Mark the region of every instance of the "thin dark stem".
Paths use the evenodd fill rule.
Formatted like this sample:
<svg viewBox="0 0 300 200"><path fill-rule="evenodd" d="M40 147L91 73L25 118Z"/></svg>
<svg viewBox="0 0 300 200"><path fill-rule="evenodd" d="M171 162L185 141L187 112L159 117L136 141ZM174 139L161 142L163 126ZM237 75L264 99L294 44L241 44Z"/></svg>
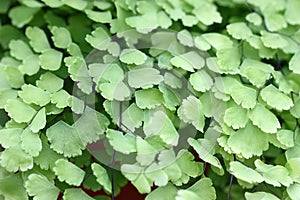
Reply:
<svg viewBox="0 0 300 200"><path fill-rule="evenodd" d="M123 127L132 134L136 136L137 135L133 132L135 131L130 130L126 125L122 123L121 126Z"/></svg>
<svg viewBox="0 0 300 200"><path fill-rule="evenodd" d="M114 149L112 157L110 164L111 180L111 184L112 190L111 199L114 200L115 195L115 191L114 176L114 168L113 168L115 157L116 152ZM117 129L119 131L121 130L122 122L122 106L123 108L122 102L120 102L119 107L119 123Z"/></svg>
<svg viewBox="0 0 300 200"><path fill-rule="evenodd" d="M230 200L231 198L231 191L233 183L233 179L234 177L232 173L230 177L229 189L227 197L227 200Z"/></svg>

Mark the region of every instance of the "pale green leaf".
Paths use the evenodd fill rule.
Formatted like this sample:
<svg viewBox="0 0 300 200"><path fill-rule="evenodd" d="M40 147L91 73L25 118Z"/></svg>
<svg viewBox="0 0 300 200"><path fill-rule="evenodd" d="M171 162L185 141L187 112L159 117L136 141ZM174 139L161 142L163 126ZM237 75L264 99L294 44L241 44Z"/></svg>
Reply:
<svg viewBox="0 0 300 200"><path fill-rule="evenodd" d="M255 60L249 59L245 59L242 64L240 68L240 74L245 77L254 85L259 88L263 86L267 80L271 77L271 73L273 72L273 68L271 65Z"/></svg>
<svg viewBox="0 0 300 200"><path fill-rule="evenodd" d="M286 21L290 24L295 25L299 25L300 23L300 16L298 15L298 11L300 8L300 2L297 0L287 0L286 6L285 13L284 13Z"/></svg>
<svg viewBox="0 0 300 200"><path fill-rule="evenodd" d="M25 184L26 189L28 193L30 196L34 196L34 200L50 200L57 199L60 192L59 188L58 188L45 177L46 176L35 174L31 174Z"/></svg>
<svg viewBox="0 0 300 200"><path fill-rule="evenodd" d="M84 171L72 163L64 159L60 159L55 162L55 167L54 165L53 170L60 181L62 182L64 181L70 185L79 186L83 180L85 173Z"/></svg>
<svg viewBox="0 0 300 200"><path fill-rule="evenodd" d="M123 134L122 132L110 129L109 128L106 132L106 136L109 140L109 142L115 150L125 154L129 154L133 152L136 152L136 144L135 137L130 133L128 133L124 135Z"/></svg>
<svg viewBox="0 0 300 200"><path fill-rule="evenodd" d="M251 30L246 24L247 23L241 22L235 22L237 23L233 23L226 26L226 28L229 34L234 38L240 40L244 40L251 36L252 35L252 31Z"/></svg>
<svg viewBox="0 0 300 200"><path fill-rule="evenodd" d="M28 200L28 196L25 189L23 179L20 173L15 174L9 173L8 173L2 168L1 167L0 174L0 199L3 200Z"/></svg>
<svg viewBox="0 0 300 200"><path fill-rule="evenodd" d="M9 43L10 53L11 55L19 60L22 60L26 58L27 57L31 56L33 53L29 46L22 40L13 40Z"/></svg>
<svg viewBox="0 0 300 200"><path fill-rule="evenodd" d="M83 9L87 6L88 2L84 0L75 0L77 1L69 0L61 0L63 3L75 9L80 10L85 10Z"/></svg>
<svg viewBox="0 0 300 200"><path fill-rule="evenodd" d="M93 174L95 175L97 179L96 179L99 184L103 186L106 191L111 193L112 188L111 187L111 180L110 180L107 172L105 168L104 168L100 165L96 163L94 163L91 165L92 171L93 169Z"/></svg>
<svg viewBox="0 0 300 200"><path fill-rule="evenodd" d="M191 27L197 24L199 20L194 16L192 15L186 15L181 19L183 24L183 25L187 27Z"/></svg>
<svg viewBox="0 0 300 200"><path fill-rule="evenodd" d="M98 27L98 28L91 32L91 35L87 35L85 39L91 46L100 50L102 50L106 49L107 44L110 42L110 37L106 30L101 27Z"/></svg>
<svg viewBox="0 0 300 200"><path fill-rule="evenodd" d="M258 192L252 193L246 192L245 195L246 200L281 200L274 195L269 193L263 192Z"/></svg>
<svg viewBox="0 0 300 200"><path fill-rule="evenodd" d="M209 178L203 178L201 179L188 188L187 189L187 190L195 193L198 197L198 199L213 200L214 200L217 198L216 193L216 191L213 186L212 180Z"/></svg>
<svg viewBox="0 0 300 200"><path fill-rule="evenodd" d="M196 91L204 92L208 90L212 87L213 83L213 81L210 75L204 70L201 70L191 74L189 80L189 81L193 87Z"/></svg>
<svg viewBox="0 0 300 200"><path fill-rule="evenodd" d="M34 16L39 10L38 8L33 8L25 6L21 5L23 6L17 6L11 9L10 10L9 14L8 14L12 21L12 24L19 28L21 28L25 25L29 23L33 18Z"/></svg>
<svg viewBox="0 0 300 200"><path fill-rule="evenodd" d="M248 117L248 110L243 108L240 106L234 106L227 109L226 109L224 117L224 121L227 125L232 127L234 129L244 128L245 127L247 123L249 118Z"/></svg>
<svg viewBox="0 0 300 200"><path fill-rule="evenodd" d="M64 83L63 79L60 78L54 74L50 72L46 72L40 76L40 79L36 81L36 85L40 88L45 90L51 93L54 93L62 89Z"/></svg>
<svg viewBox="0 0 300 200"><path fill-rule="evenodd" d="M293 102L291 98L277 89L276 87L271 84L261 90L260 94L263 100L270 106L277 109L278 110L288 110L293 106Z"/></svg>
<svg viewBox="0 0 300 200"><path fill-rule="evenodd" d="M7 89L0 91L0 109L3 109L7 103L8 100L12 99L16 99L18 95L18 94L17 90Z"/></svg>
<svg viewBox="0 0 300 200"><path fill-rule="evenodd" d="M125 63L127 64L131 64L140 65L144 64L148 56L141 51L136 49L125 49L121 52L120 56L120 60Z"/></svg>
<svg viewBox="0 0 300 200"><path fill-rule="evenodd" d="M60 1L62 0L42 0L45 4L52 8L56 8L61 6L64 4Z"/></svg>
<svg viewBox="0 0 300 200"><path fill-rule="evenodd" d="M78 188L68 188L70 189L66 189L64 192L63 200L95 200L87 194L82 190Z"/></svg>
<svg viewBox="0 0 300 200"><path fill-rule="evenodd" d="M139 90L134 93L135 97L137 106L142 109L152 109L162 104L163 102L163 96L161 92L157 89L155 88L151 88L149 89Z"/></svg>
<svg viewBox="0 0 300 200"><path fill-rule="evenodd" d="M44 106L50 102L50 93L39 88L29 84L29 85L26 84L21 87L22 90L18 92L19 95L25 103L30 104L34 103L35 104L40 106Z"/></svg>
<svg viewBox="0 0 300 200"><path fill-rule="evenodd" d="M68 106L69 106L69 102L71 97L66 91L62 89L63 90L60 90L56 92L51 95L51 103L56 104L56 107L59 108L64 108Z"/></svg>
<svg viewBox="0 0 300 200"><path fill-rule="evenodd" d="M17 122L20 123L25 122L29 122L35 115L37 111L33 109L33 108L17 99L12 99L8 100L6 105L5 106L5 111L8 112L8 115Z"/></svg>
<svg viewBox="0 0 300 200"><path fill-rule="evenodd" d="M275 11L274 10L273 8L269 6L268 8L264 10L264 17L266 26L269 30L270 31L277 31L287 27L287 23L285 18L284 18L283 14L280 13Z"/></svg>
<svg viewBox="0 0 300 200"><path fill-rule="evenodd" d="M293 72L297 74L300 74L300 64L299 66L300 58L300 51L297 52L297 53L293 55L291 59L289 61L289 69Z"/></svg>
<svg viewBox="0 0 300 200"><path fill-rule="evenodd" d="M131 92L128 86L122 81L114 83L104 83L98 86L101 92L101 95L107 99L110 100L124 101L124 100L129 98L131 94Z"/></svg>
<svg viewBox="0 0 300 200"><path fill-rule="evenodd" d="M21 147L22 146L18 144L3 151L0 156L0 165L10 172L17 172L18 170L22 171L26 171L32 168L33 166L33 157L23 151Z"/></svg>
<svg viewBox="0 0 300 200"><path fill-rule="evenodd" d="M237 161L232 161L231 163L230 161L230 166L229 171L237 178L241 180L251 184L260 183L264 181L263 177L257 172L254 170L244 165Z"/></svg>
<svg viewBox="0 0 300 200"><path fill-rule="evenodd" d="M203 111L203 106L199 99L193 96L190 96L183 100L182 104L183 120L186 122L193 124L196 128L198 130L202 132L205 124L205 119Z"/></svg>
<svg viewBox="0 0 300 200"><path fill-rule="evenodd" d="M80 138L84 145L88 144L89 143L96 142L105 131L109 123L108 119L103 114L96 111L88 107L86 107L82 115L73 125L73 126L77 131Z"/></svg>
<svg viewBox="0 0 300 200"><path fill-rule="evenodd" d="M294 146L294 132L290 130L284 129L279 130L276 134L276 137L279 142L287 148L290 148Z"/></svg>
<svg viewBox="0 0 300 200"><path fill-rule="evenodd" d="M24 84L25 80L24 81L24 76L18 68L16 67L7 66L4 70L6 75L6 78L9 84L12 88L19 88Z"/></svg>
<svg viewBox="0 0 300 200"><path fill-rule="evenodd" d="M181 44L182 44L189 47L193 47L194 45L193 37L191 33L188 30L184 29L185 30L181 30L179 33L178 31L177 38Z"/></svg>
<svg viewBox="0 0 300 200"><path fill-rule="evenodd" d="M295 183L291 185L287 188L287 192L289 196L292 200L299 200L300 198L299 199L300 195L300 185L299 183Z"/></svg>
<svg viewBox="0 0 300 200"><path fill-rule="evenodd" d="M184 70L194 72L194 69L200 69L204 67L205 62L203 58L197 53L194 51L190 51L190 52L176 56L171 59L171 64L175 66L176 67L184 69Z"/></svg>
<svg viewBox="0 0 300 200"><path fill-rule="evenodd" d="M163 79L163 78L158 70L154 68L135 68L137 69L130 70L128 73L128 85L134 88L142 88L144 89L149 88L154 86L152 85L157 85L164 80Z"/></svg>
<svg viewBox="0 0 300 200"><path fill-rule="evenodd" d="M173 88L181 88L182 86L182 80L175 75L171 73L167 72L164 75L164 83Z"/></svg>
<svg viewBox="0 0 300 200"><path fill-rule="evenodd" d="M160 84L159 86L159 90L163 93L164 103L164 104L169 110L174 111L176 110L176 106L179 106L181 101L180 96L180 94L175 90L171 88L164 84Z"/></svg>
<svg viewBox="0 0 300 200"><path fill-rule="evenodd" d="M35 74L39 71L40 67L39 60L39 56L37 55L31 54L33 55L29 56L22 60L22 65L19 66L19 70L24 74L26 74L30 76Z"/></svg>
<svg viewBox="0 0 300 200"><path fill-rule="evenodd" d="M257 26L261 25L262 23L262 19L260 15L255 12L253 12L248 14L247 13L246 19L247 21L252 23Z"/></svg>
<svg viewBox="0 0 300 200"><path fill-rule="evenodd" d="M229 136L228 143L229 148L235 153L237 154L241 154L244 158L250 158L255 155L260 156L263 152L269 148L268 139L268 135L260 130L260 129L248 122L245 128L240 129L231 135ZM263 116L265 115L261 115L259 116Z"/></svg>
<svg viewBox="0 0 300 200"><path fill-rule="evenodd" d="M41 68L52 71L58 70L61 66L62 58L63 58L63 54L60 52L54 49L49 49L44 51L43 51L41 55L39 56Z"/></svg>
<svg viewBox="0 0 300 200"><path fill-rule="evenodd" d="M261 130L267 133L276 133L278 128L281 128L281 126L276 116L269 110L264 106L261 104L257 104L254 109L250 111L249 116L250 120L252 121L254 125L258 126Z"/></svg>
<svg viewBox="0 0 300 200"><path fill-rule="evenodd" d="M233 46L233 42L226 36L218 33L206 33L201 36L209 43L209 44L217 50L219 50L225 48L231 48Z"/></svg>
<svg viewBox="0 0 300 200"><path fill-rule="evenodd" d="M150 118L149 123L145 123L143 128L144 132L147 136L151 136L155 135L159 136L162 140L164 142L167 144L173 145L177 145L179 137L179 135L172 122L166 114L162 111L156 111Z"/></svg>
<svg viewBox="0 0 300 200"><path fill-rule="evenodd" d="M288 41L284 39L282 35L276 33L272 33L268 32L264 31L266 32L262 32L262 35L261 40L263 43L265 47L275 49L279 48L283 48L290 44L288 42Z"/></svg>
<svg viewBox="0 0 300 200"><path fill-rule="evenodd" d="M134 132L136 128L139 128L142 124L142 122L144 115L143 111L134 103L132 103L122 114L122 123L130 130ZM122 128L125 130L126 132L126 128Z"/></svg>
<svg viewBox="0 0 300 200"><path fill-rule="evenodd" d="M203 51L206 51L210 49L211 47L211 45L201 36L196 36L194 39L195 47Z"/></svg>
<svg viewBox="0 0 300 200"><path fill-rule="evenodd" d="M106 11L102 12L90 10L85 10L85 12L90 19L96 22L101 23L110 23L112 20L112 15L110 11Z"/></svg>
<svg viewBox="0 0 300 200"><path fill-rule="evenodd" d="M196 3L199 3L195 9L193 9L192 13L197 17L199 21L206 25L211 25L214 23L221 23L222 21L222 17L218 11L217 12L217 7L213 3L206 1L201 1Z"/></svg>
<svg viewBox="0 0 300 200"><path fill-rule="evenodd" d="M154 190L149 194L147 196L145 199L146 200L174 200L176 196L177 192L177 188L174 185L170 184L165 185L167 186L159 187Z"/></svg>
<svg viewBox="0 0 300 200"><path fill-rule="evenodd" d="M5 148L9 148L16 145L21 141L20 137L23 130L20 128L5 128L0 130L0 142L1 146Z"/></svg>
<svg viewBox="0 0 300 200"><path fill-rule="evenodd" d="M257 92L255 89L239 84L234 86L230 89L230 94L232 98L235 102L243 107L243 108L250 109L254 108L256 104Z"/></svg>
<svg viewBox="0 0 300 200"><path fill-rule="evenodd" d="M221 71L226 72L236 71L239 67L240 63L240 59L241 55L240 56L240 51L237 46L233 46L235 47L228 48L224 48L217 51L218 64L220 67Z"/></svg>
<svg viewBox="0 0 300 200"><path fill-rule="evenodd" d="M38 134L32 132L27 128L26 128L21 135L21 146L24 151L25 152L31 156L34 157L38 156L40 152L42 149L42 143L40 138Z"/></svg>
<svg viewBox="0 0 300 200"><path fill-rule="evenodd" d="M75 128L69 125L62 121L58 122L47 129L46 134L51 144L50 147L57 152L61 154L64 154L64 156L69 157L81 155L83 149L85 148L82 142L79 137L77 132Z"/></svg>
<svg viewBox="0 0 300 200"><path fill-rule="evenodd" d="M55 47L62 48L66 49L72 43L72 39L70 33L66 28L62 27L57 27L55 26L51 28L51 33L54 35L51 37L54 43Z"/></svg>
<svg viewBox="0 0 300 200"><path fill-rule="evenodd" d="M37 27L28 27L26 30L26 35L29 39L30 40L29 42L33 49L37 52L42 52L48 49L50 49L50 45L48 41L47 37L43 30Z"/></svg>
<svg viewBox="0 0 300 200"><path fill-rule="evenodd" d="M257 171L261 173L263 177L265 182L272 185L276 187L281 187L279 186L283 185L287 187L293 183L293 181L291 177L289 175L289 171L284 167L280 165L274 165L276 166L266 164L264 163L260 160L256 160L255 162L256 170Z"/></svg>
<svg viewBox="0 0 300 200"><path fill-rule="evenodd" d="M158 150L148 142L147 141L142 139L141 137L137 137L136 140L136 144L137 154L136 158L137 162L138 162L142 165L149 165L154 161L156 154L157 156Z"/></svg>

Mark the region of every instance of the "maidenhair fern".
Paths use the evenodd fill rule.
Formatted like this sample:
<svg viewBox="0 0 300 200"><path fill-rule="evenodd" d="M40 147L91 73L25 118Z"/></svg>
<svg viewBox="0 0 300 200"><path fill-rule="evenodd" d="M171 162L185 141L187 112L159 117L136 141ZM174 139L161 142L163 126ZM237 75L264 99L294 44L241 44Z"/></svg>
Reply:
<svg viewBox="0 0 300 200"><path fill-rule="evenodd" d="M124 186L129 182L148 200L213 200L217 199L276 200L298 200L300 195L300 144L299 139L300 93L300 28L300 0L226 0L8 0L2 0L0 7L0 199L27 200L52 200L56 199L73 200L116 199ZM95 196L93 192L104 190L106 195Z"/></svg>

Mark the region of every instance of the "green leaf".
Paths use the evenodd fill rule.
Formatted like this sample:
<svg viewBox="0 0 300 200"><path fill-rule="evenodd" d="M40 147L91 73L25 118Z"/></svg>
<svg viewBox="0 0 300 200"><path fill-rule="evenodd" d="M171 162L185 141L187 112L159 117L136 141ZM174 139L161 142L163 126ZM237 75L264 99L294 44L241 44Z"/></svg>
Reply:
<svg viewBox="0 0 300 200"><path fill-rule="evenodd" d="M206 51L210 49L211 47L211 45L201 36L196 36L194 39L195 47L203 51Z"/></svg>
<svg viewBox="0 0 300 200"><path fill-rule="evenodd" d="M252 121L254 125L258 126L261 130L267 133L276 133L278 128L281 128L281 126L277 118L271 111L266 108L261 104L257 104L254 109L250 111L249 116L250 120Z"/></svg>
<svg viewBox="0 0 300 200"><path fill-rule="evenodd" d="M112 20L112 15L110 11L106 11L102 12L90 10L85 10L85 12L90 19L96 22L103 23L110 23Z"/></svg>
<svg viewBox="0 0 300 200"><path fill-rule="evenodd" d="M4 70L5 71L7 80L10 86L14 88L19 88L23 85L25 81L24 80L24 76L18 68L14 67L7 66Z"/></svg>
<svg viewBox="0 0 300 200"><path fill-rule="evenodd" d="M122 81L114 83L104 83L98 86L101 91L101 95L105 98L112 101L112 100L123 101L131 96L131 92L128 86Z"/></svg>
<svg viewBox="0 0 300 200"><path fill-rule="evenodd" d="M289 24L296 25L300 24L300 18L298 14L298 9L300 9L300 2L296 0L288 0L286 4L286 7L284 15L286 20Z"/></svg>
<svg viewBox="0 0 300 200"><path fill-rule="evenodd" d="M260 129L248 122L245 128L240 129L232 134L230 136L228 140L228 145L233 152L237 154L241 154L244 158L250 158L255 155L258 156L262 155L263 151L267 150L269 148L268 141L268 135L260 130Z"/></svg>
<svg viewBox="0 0 300 200"><path fill-rule="evenodd" d="M186 15L181 19L184 26L188 27L192 27L198 23L198 20L195 16L191 15Z"/></svg>
<svg viewBox="0 0 300 200"><path fill-rule="evenodd" d="M69 106L69 102L71 97L66 91L62 89L57 92L53 93L51 96L51 103L56 104L56 107L59 108L64 108L68 106Z"/></svg>
<svg viewBox="0 0 300 200"><path fill-rule="evenodd" d="M34 16L39 10L38 8L34 8L25 6L17 6L13 8L9 11L9 17L11 18L12 22L12 24L19 28L21 28L25 25L29 23L33 18Z"/></svg>
<svg viewBox="0 0 300 200"><path fill-rule="evenodd" d="M183 173L188 175L189 176L194 178L199 176L202 172L203 174L203 167L202 163L201 163L194 161L194 157L193 154L186 150L180 150L176 158L176 162L180 168L182 172Z"/></svg>
<svg viewBox="0 0 300 200"><path fill-rule="evenodd" d="M226 28L229 34L234 38L240 40L244 40L248 38L252 35L252 31L251 30L246 24L247 23L241 22L235 22L237 23L233 23L226 26Z"/></svg>
<svg viewBox="0 0 300 200"><path fill-rule="evenodd" d="M105 31L102 27L98 27L98 28L91 32L91 35L87 35L85 39L91 46L100 50L104 50L107 46L107 45L110 41L110 37L106 30Z"/></svg>
<svg viewBox="0 0 300 200"><path fill-rule="evenodd" d="M128 133L124 135L123 134L122 132L110 129L109 128L106 132L106 136L109 140L109 142L115 150L125 154L129 154L133 152L136 152L136 141L134 136L129 133Z"/></svg>
<svg viewBox="0 0 300 200"><path fill-rule="evenodd" d="M151 136L155 135L159 136L162 140L164 142L167 144L172 145L177 145L179 137L178 133L169 117L162 111L156 111L150 118L150 119L149 123L145 123L143 129L146 136Z"/></svg>
<svg viewBox="0 0 300 200"><path fill-rule="evenodd" d="M225 48L231 48L233 46L233 42L226 36L218 33L206 33L201 36L209 43L209 44L217 50L219 50Z"/></svg>
<svg viewBox="0 0 300 200"><path fill-rule="evenodd" d="M198 199L213 200L214 200L217 198L215 189L214 189L212 181L210 178L203 178L201 179L188 188L187 189L187 190L195 193L198 197Z"/></svg>
<svg viewBox="0 0 300 200"><path fill-rule="evenodd" d="M82 151L85 147L79 137L77 132L75 128L69 125L62 121L58 122L47 129L46 134L51 144L50 147L58 153L62 154L67 157L69 157L81 155Z"/></svg>
<svg viewBox="0 0 300 200"><path fill-rule="evenodd" d="M232 161L231 163L230 161L230 166L229 171L237 178L248 183L253 184L260 183L264 181L263 177L257 172L254 170L244 165L237 161Z"/></svg>
<svg viewBox="0 0 300 200"><path fill-rule="evenodd" d="M46 70L54 71L59 69L61 67L62 57L63 59L63 54L60 52L56 50L52 49L48 49L48 50L43 51L41 55L39 56L40 62L41 67Z"/></svg>
<svg viewBox="0 0 300 200"><path fill-rule="evenodd" d="M5 199L14 200L28 200L28 197L26 191L24 187L23 179L20 173L15 174L7 173L2 167L0 173L1 173L0 178L0 199L7 200ZM3 198L1 198L2 196L3 194Z"/></svg>
<svg viewBox="0 0 300 200"><path fill-rule="evenodd" d="M111 193L112 190L111 185L111 180L110 180L107 172L105 168L104 168L100 165L96 163L92 163L91 165L92 171L93 169L93 174L98 178L96 179L99 184L102 185L105 190L106 191L110 193Z"/></svg>
<svg viewBox="0 0 300 200"><path fill-rule="evenodd" d="M185 46L192 47L194 46L193 36L192 35L188 30L184 29L184 30L179 31L177 35L177 40L178 38L179 42Z"/></svg>
<svg viewBox="0 0 300 200"><path fill-rule="evenodd" d="M224 72L233 72L237 70L240 64L240 58L241 56L238 47L234 46L235 47L228 48L224 48L217 51L218 65L220 66L220 70L221 70Z"/></svg>
<svg viewBox="0 0 300 200"><path fill-rule="evenodd" d="M85 173L84 171L72 163L64 159L60 159L55 162L55 167L54 165L53 170L60 181L62 182L64 181L70 185L78 186L82 183Z"/></svg>
<svg viewBox="0 0 300 200"><path fill-rule="evenodd" d="M155 88L151 88L149 89L145 89L136 91L134 95L135 95L136 103L139 108L144 109L152 109L162 104L163 102L163 96L161 92L157 89Z"/></svg>
<svg viewBox="0 0 300 200"><path fill-rule="evenodd" d="M24 151L25 152L31 156L34 157L38 156L40 152L42 149L42 143L38 134L32 132L27 128L26 128L21 135L21 146Z"/></svg>
<svg viewBox="0 0 300 200"><path fill-rule="evenodd" d="M170 184L165 185L167 186L159 187L154 190L149 194L147 196L145 199L146 200L174 200L176 197L177 192L177 188L174 185Z"/></svg>
<svg viewBox="0 0 300 200"><path fill-rule="evenodd" d="M246 200L281 200L274 195L269 193L263 192L258 192L252 193L246 192L245 195Z"/></svg>
<svg viewBox="0 0 300 200"><path fill-rule="evenodd" d="M34 163L38 165L39 165L40 168L46 170L51 169L54 167L55 163L55 161L63 157L63 156L57 153L51 149L46 138L42 138L42 149L38 156L34 158Z"/></svg>
<svg viewBox="0 0 300 200"><path fill-rule="evenodd" d="M86 2L88 1L82 0L73 1L71 0L61 0L63 4L64 3L66 5L67 5L75 9L80 10L84 10L88 3Z"/></svg>
<svg viewBox="0 0 300 200"><path fill-rule="evenodd" d="M60 1L62 0L42 0L45 4L52 8L56 8L61 6L64 4Z"/></svg>
<svg viewBox="0 0 300 200"><path fill-rule="evenodd" d="M260 172L263 176L265 182L272 185L276 187L281 187L279 186L283 185L287 187L293 183L293 181L291 177L289 176L289 172L285 167L278 165L275 166L266 164L264 163L260 160L257 160L254 162L256 167L256 171Z"/></svg>
<svg viewBox="0 0 300 200"><path fill-rule="evenodd" d="M266 87L262 89L260 94L263 100L270 106L277 109L278 110L288 110L293 106L293 102L291 98L277 89L276 87L271 84Z"/></svg>
<svg viewBox="0 0 300 200"><path fill-rule="evenodd" d="M213 83L213 81L210 75L204 70L201 70L191 74L189 80L189 81L193 87L196 91L204 92L208 90L212 87Z"/></svg>
<svg viewBox="0 0 300 200"><path fill-rule="evenodd" d="M296 183L295 183L291 185L287 188L287 192L290 198L294 200L299 200L300 192L300 184Z"/></svg>
<svg viewBox="0 0 300 200"><path fill-rule="evenodd" d="M27 182L26 180L25 186L27 191L30 196L34 196L34 200L50 200L57 199L60 192L60 190L44 176L42 175L34 174L30 174L32 175L29 175Z"/></svg>
<svg viewBox="0 0 300 200"><path fill-rule="evenodd" d="M0 92L0 109L3 109L7 103L8 100L11 99L16 99L18 95L17 90L6 89L1 91Z"/></svg>
<svg viewBox="0 0 300 200"><path fill-rule="evenodd" d="M176 106L179 106L181 100L179 96L181 95L175 90L171 88L164 84L160 84L159 86L159 90L163 93L164 103L164 104L169 110L174 111L176 110Z"/></svg>
<svg viewBox="0 0 300 200"><path fill-rule="evenodd" d="M94 200L93 198L86 194L83 190L76 188L68 188L70 189L66 189L64 192L63 200Z"/></svg>
<svg viewBox="0 0 300 200"><path fill-rule="evenodd" d="M273 68L271 65L258 61L250 59L245 59L242 64L240 68L240 74L245 77L254 85L259 88L263 86L268 79L270 79L271 75L272 71L273 73Z"/></svg>
<svg viewBox="0 0 300 200"><path fill-rule="evenodd" d="M142 120L144 116L144 114L142 110L134 103L132 103L122 114L122 123L130 130L134 132L136 128L139 128L142 124ZM124 130L126 130L125 128Z"/></svg>
<svg viewBox="0 0 300 200"><path fill-rule="evenodd" d="M47 37L43 30L37 27L28 27L26 30L26 35L30 41L29 42L32 47L35 50L33 51L39 52L39 53L44 51L50 49L50 45L48 41Z"/></svg>
<svg viewBox="0 0 300 200"><path fill-rule="evenodd" d="M130 64L140 65L144 64L147 58L146 53L145 55L142 51L135 49L124 49L121 53L120 55L120 59L123 63Z"/></svg>
<svg viewBox="0 0 300 200"><path fill-rule="evenodd" d="M154 86L152 85L157 85L164 80L163 79L163 78L158 70L154 68L135 68L137 69L130 70L128 73L128 80L129 86L133 87L134 88L142 88L144 89L149 88Z"/></svg>
<svg viewBox="0 0 300 200"><path fill-rule="evenodd" d="M110 122L108 120L103 114L96 111L88 107L86 107L82 115L73 125L74 129L75 127L81 140L85 146L89 143L96 142L100 137L100 135L104 134L104 133Z"/></svg>
<svg viewBox="0 0 300 200"><path fill-rule="evenodd" d="M186 122L193 124L197 130L202 131L205 125L205 119L203 111L203 105L200 101L200 100L193 96L190 96L183 100L182 104L183 120Z"/></svg>
<svg viewBox="0 0 300 200"><path fill-rule="evenodd" d="M221 23L222 21L222 17L218 11L217 10L216 5L210 2L204 1L200 1L195 9L192 10L192 12L198 19L200 21L204 24L207 25L211 25L214 23Z"/></svg>
<svg viewBox="0 0 300 200"><path fill-rule="evenodd" d="M241 84L237 84L230 89L230 94L232 98L237 104L242 106L243 108L250 109L254 108L256 104L257 92L255 89L245 86Z"/></svg>
<svg viewBox="0 0 300 200"><path fill-rule="evenodd" d="M66 28L62 27L57 27L55 26L51 28L51 33L54 35L51 37L54 43L55 47L61 48L65 49L69 47L69 46L72 42L72 39L70 33Z"/></svg>
<svg viewBox="0 0 300 200"><path fill-rule="evenodd" d="M46 72L40 76L40 79L36 81L36 84L38 87L51 93L54 93L58 91L63 88L64 80L60 78L54 74L50 72Z"/></svg>
<svg viewBox="0 0 300 200"><path fill-rule="evenodd" d="M253 12L248 14L247 13L246 19L247 21L252 23L257 26L261 25L262 23L262 19L260 15L255 12Z"/></svg>
<svg viewBox="0 0 300 200"><path fill-rule="evenodd" d="M297 74L300 74L300 68L298 64L300 61L300 51L297 52L297 53L293 55L291 59L289 61L289 69L293 72Z"/></svg>
<svg viewBox="0 0 300 200"><path fill-rule="evenodd" d="M108 82L112 83L116 83L120 81L124 80L125 76L124 77L124 72L120 65L113 63L106 64L98 63L93 63L88 66L89 70L89 74L93 77L93 81L97 84L105 83Z"/></svg>
<svg viewBox="0 0 300 200"><path fill-rule="evenodd" d="M176 67L181 68L187 71L194 72L194 69L200 69L204 67L205 62L203 58L197 53L194 51L190 51L190 52L176 56L171 59L171 64L175 66Z"/></svg>
<svg viewBox="0 0 300 200"><path fill-rule="evenodd" d="M275 49L279 48L283 48L289 45L287 40L284 39L281 35L276 33L262 32L262 36L261 39L264 45L265 46L269 48Z"/></svg>
<svg viewBox="0 0 300 200"><path fill-rule="evenodd" d="M24 122L28 122L35 116L36 112L33 108L17 99L11 99L7 101L7 103L5 107L5 111L8 112L8 115L17 122L20 123Z"/></svg>
<svg viewBox="0 0 300 200"><path fill-rule="evenodd" d="M30 104L34 103L35 104L40 106L44 106L50 102L50 93L39 88L29 84L29 85L26 84L22 86L22 90L18 92L19 95L25 103Z"/></svg>
<svg viewBox="0 0 300 200"><path fill-rule="evenodd" d="M20 144L16 145L4 150L1 154L0 157L0 165L10 172L17 172L18 170L22 171L26 171L32 168L33 166L33 160L32 156L29 155L23 151Z"/></svg>
<svg viewBox="0 0 300 200"><path fill-rule="evenodd" d="M276 134L276 137L279 143L283 145L284 145L285 148L290 148L294 146L294 132L290 130L284 129L279 130Z"/></svg>
<svg viewBox="0 0 300 200"><path fill-rule="evenodd" d="M142 139L141 137L137 137L136 140L136 144L137 154L136 159L140 164L144 166L146 165L150 165L154 160L156 155L157 155L158 151L158 149L153 146L148 142L147 141Z"/></svg>
<svg viewBox="0 0 300 200"><path fill-rule="evenodd" d="M10 53L11 55L19 60L23 60L27 57L31 56L33 53L29 46L22 40L13 40L9 43Z"/></svg>
<svg viewBox="0 0 300 200"><path fill-rule="evenodd" d="M247 123L249 118L248 117L248 110L243 108L240 106L234 106L227 109L226 109L224 117L224 121L227 125L232 127L234 129L244 128L245 127Z"/></svg>
<svg viewBox="0 0 300 200"><path fill-rule="evenodd" d="M23 130L24 129L18 128L5 128L0 130L0 142L1 146L5 148L9 148L16 145L21 141L20 137Z"/></svg>
<svg viewBox="0 0 300 200"><path fill-rule="evenodd" d="M40 67L39 60L39 56L37 55L32 54L32 55L27 57L22 60L22 65L19 66L19 69L21 73L26 74L30 76L34 75L35 74L39 71Z"/></svg>

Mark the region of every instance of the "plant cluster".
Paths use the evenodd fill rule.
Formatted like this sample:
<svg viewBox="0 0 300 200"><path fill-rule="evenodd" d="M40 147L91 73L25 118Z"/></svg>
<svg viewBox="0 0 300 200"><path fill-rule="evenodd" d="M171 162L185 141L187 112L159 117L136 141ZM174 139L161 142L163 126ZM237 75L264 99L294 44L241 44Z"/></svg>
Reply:
<svg viewBox="0 0 300 200"><path fill-rule="evenodd" d="M114 199L129 180L141 194L147 194L146 200L213 200L217 199L276 200L298 200L300 196L300 131L299 127L300 107L300 28L300 0L105 0L1 0L0 5L0 154L0 199L11 200L52 200L56 199L73 200L111 199L107 196L90 196L87 191L103 190Z"/></svg>

